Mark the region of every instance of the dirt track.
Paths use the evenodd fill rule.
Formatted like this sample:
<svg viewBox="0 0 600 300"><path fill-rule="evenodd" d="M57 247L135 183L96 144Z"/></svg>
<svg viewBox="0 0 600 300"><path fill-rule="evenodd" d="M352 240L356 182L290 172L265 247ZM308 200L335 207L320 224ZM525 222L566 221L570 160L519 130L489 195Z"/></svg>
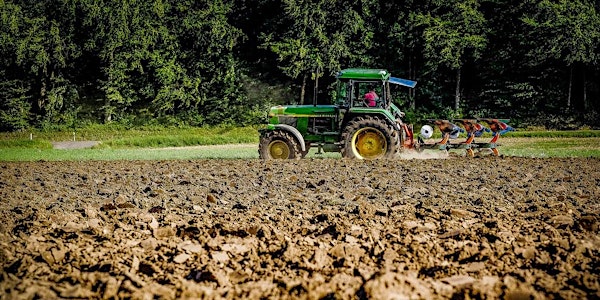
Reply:
<svg viewBox="0 0 600 300"><path fill-rule="evenodd" d="M80 149L91 148L100 144L100 142L96 141L63 141L61 142L52 142L53 148L56 149Z"/></svg>
<svg viewBox="0 0 600 300"><path fill-rule="evenodd" d="M0 163L1 222L0 227L0 299L105 298L219 298L390 299L485 298L528 299L561 298L576 299L600 297L599 265L600 159L540 159L487 157L367 162L337 159L286 161L232 160Z"/></svg>

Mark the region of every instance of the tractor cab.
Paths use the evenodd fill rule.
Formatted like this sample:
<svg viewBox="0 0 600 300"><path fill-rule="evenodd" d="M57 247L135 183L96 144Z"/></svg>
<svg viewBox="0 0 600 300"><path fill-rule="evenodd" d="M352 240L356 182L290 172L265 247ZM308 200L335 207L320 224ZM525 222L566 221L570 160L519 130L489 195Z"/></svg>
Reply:
<svg viewBox="0 0 600 300"><path fill-rule="evenodd" d="M369 107L365 101L365 95L369 92L370 88L373 88L378 97L377 98L375 107L384 108L387 101L389 99L388 94L389 89L386 85L386 80L391 76L386 70L374 69L346 69L339 72L336 77L337 79L337 104L345 108L364 107Z"/></svg>
<svg viewBox="0 0 600 300"><path fill-rule="evenodd" d="M405 115L393 103L391 95L391 85L398 85L413 88L417 85L415 81L393 77L387 70L381 69L368 69L353 68L349 69L345 69L337 73L336 100L336 104L350 117L356 114L379 114L391 120L400 119ZM370 105L365 97L372 87L377 96L374 105Z"/></svg>
<svg viewBox="0 0 600 300"><path fill-rule="evenodd" d="M376 101L376 108L388 109L391 103L390 83L413 88L417 85L415 81L393 77L389 72L383 69L362 69L354 68L343 70L337 73L337 100L337 104L343 107L351 108L356 107L368 107L365 102L365 95L369 92L370 88L373 88L378 97Z"/></svg>
<svg viewBox="0 0 600 300"><path fill-rule="evenodd" d="M349 108L352 107L374 107L383 108L385 107L386 99L388 99L385 87L382 81L365 81L349 80L346 82L339 82L340 88L346 93L339 103ZM372 89L376 95L374 105L369 105L366 96Z"/></svg>

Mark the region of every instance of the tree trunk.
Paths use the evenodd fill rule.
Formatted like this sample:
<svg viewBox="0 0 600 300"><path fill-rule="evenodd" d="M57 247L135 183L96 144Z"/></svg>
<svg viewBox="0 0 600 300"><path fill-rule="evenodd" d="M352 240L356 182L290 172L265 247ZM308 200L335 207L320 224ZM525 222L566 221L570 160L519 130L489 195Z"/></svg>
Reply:
<svg viewBox="0 0 600 300"><path fill-rule="evenodd" d="M307 75L305 74L304 73L303 77L301 89L300 102L300 104L304 104L305 93L306 85Z"/></svg>
<svg viewBox="0 0 600 300"><path fill-rule="evenodd" d="M318 94L318 85L319 75L318 70L315 76L315 85L314 89L313 104L314 105L316 106L318 101L317 102Z"/></svg>
<svg viewBox="0 0 600 300"><path fill-rule="evenodd" d="M460 107L461 99L461 95L460 91L461 87L461 68L460 66L457 70L456 77L456 81L455 100L455 108L454 106L455 111L458 111Z"/></svg>
<svg viewBox="0 0 600 300"><path fill-rule="evenodd" d="M570 69L570 75L569 80L568 93L567 104L567 108L570 108L571 106L572 87L573 75L573 66L571 66Z"/></svg>
<svg viewBox="0 0 600 300"><path fill-rule="evenodd" d="M104 114L105 112L104 118L104 122L109 124L112 120L112 110L110 107L111 104L108 95L105 94L105 101ZM114 51L111 51L109 57L108 61L109 67L110 69L114 68ZM112 86L113 81L112 77L114 76L110 75L113 72L110 72L109 75L108 80L109 84L111 84Z"/></svg>
<svg viewBox="0 0 600 300"><path fill-rule="evenodd" d="M584 66L583 71L583 98L584 110L587 111L590 107L589 102L588 104L587 93L586 74L586 69Z"/></svg>
<svg viewBox="0 0 600 300"><path fill-rule="evenodd" d="M47 80L43 79L40 81L42 82L40 90L40 94L38 100L38 105L39 111L42 115L44 113L45 105L47 95L47 88L46 81Z"/></svg>
<svg viewBox="0 0 600 300"><path fill-rule="evenodd" d="M409 79L414 80L416 71L415 70L414 71L412 50L409 50ZM415 96L415 90L413 89L409 89L409 105L410 109L414 111L416 109Z"/></svg>
<svg viewBox="0 0 600 300"><path fill-rule="evenodd" d="M110 101L107 96L105 102L105 116L104 121L106 123L104 124L109 123L112 121L112 116L110 106Z"/></svg>

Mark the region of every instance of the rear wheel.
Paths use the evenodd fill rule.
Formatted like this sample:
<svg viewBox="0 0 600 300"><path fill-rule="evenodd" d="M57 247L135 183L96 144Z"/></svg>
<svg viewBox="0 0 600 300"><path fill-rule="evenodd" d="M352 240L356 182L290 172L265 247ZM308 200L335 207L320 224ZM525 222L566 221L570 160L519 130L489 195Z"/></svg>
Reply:
<svg viewBox="0 0 600 300"><path fill-rule="evenodd" d="M287 132L280 130L276 130L272 131L266 131L261 134L258 153L261 159L299 159L301 156L301 152L299 144L293 136Z"/></svg>
<svg viewBox="0 0 600 300"><path fill-rule="evenodd" d="M399 148L401 138L398 136L398 132L390 125L386 122L375 117L367 116L363 117L357 117L348 123L342 135L342 139L345 143L341 153L343 157L351 158L366 159L370 160L374 159L394 157Z"/></svg>

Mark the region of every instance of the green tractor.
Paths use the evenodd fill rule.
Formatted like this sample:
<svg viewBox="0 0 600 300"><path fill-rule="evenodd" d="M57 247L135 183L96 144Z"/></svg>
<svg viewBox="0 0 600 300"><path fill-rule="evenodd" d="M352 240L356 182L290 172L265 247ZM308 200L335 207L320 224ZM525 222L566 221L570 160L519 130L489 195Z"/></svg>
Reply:
<svg viewBox="0 0 600 300"><path fill-rule="evenodd" d="M293 105L272 107L268 113L269 123L265 129L260 130L259 156L264 159L298 159L305 156L310 148L318 147L318 152L340 152L344 158L373 159L391 157L404 147L408 127L400 120L405 114L391 102L390 84L414 88L416 82L404 79L392 77L388 71L381 69L365 69L353 68L343 70L337 73L335 105ZM375 94L367 95L370 91Z"/></svg>

